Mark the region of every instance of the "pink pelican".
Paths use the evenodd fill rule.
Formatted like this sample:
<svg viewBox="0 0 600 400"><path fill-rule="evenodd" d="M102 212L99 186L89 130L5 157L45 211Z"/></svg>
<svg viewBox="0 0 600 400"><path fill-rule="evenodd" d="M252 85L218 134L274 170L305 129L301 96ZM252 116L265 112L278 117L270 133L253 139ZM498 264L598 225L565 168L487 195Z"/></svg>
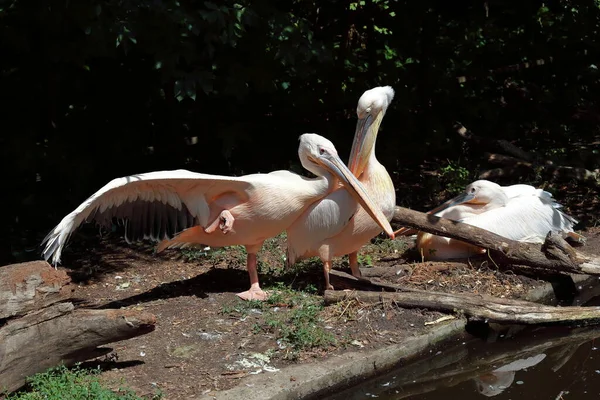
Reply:
<svg viewBox="0 0 600 400"><path fill-rule="evenodd" d="M354 276L361 277L358 262L358 250L371 239L381 232L381 227L371 221L366 210L354 202L347 190L340 188L310 206L298 220L287 229L288 239L287 264L291 265L301 258L319 256L323 263L326 289L334 289L329 280L332 258L348 254L350 267ZM379 163L375 155L375 144L379 128L386 111L394 96L394 90L389 86L377 87L367 91L360 97L357 108L358 119L349 162L349 169L365 187L378 207L390 222L393 216L395 205L395 191L392 180L385 167Z"/></svg>
<svg viewBox="0 0 600 400"><path fill-rule="evenodd" d="M479 227L512 240L530 243L543 243L547 234L551 231L579 242L585 241L584 237L574 232L573 228L578 221L562 212L561 207L552 197L551 193L528 185L520 184L504 187L486 180L478 180L468 185L464 192L429 212L437 216ZM456 258L464 258L478 254L485 253L485 249L456 240L419 231L417 235L417 247L425 260L442 260ZM395 233L406 235L415 231L404 228Z"/></svg>
<svg viewBox="0 0 600 400"><path fill-rule="evenodd" d="M310 179L288 171L276 171L266 174L255 174L238 177L231 177L196 173L185 170L153 172L114 179L95 193L64 218L44 239L43 257L47 260L51 258L55 265L60 262L62 250L74 230L84 222L94 220L100 225L110 228L113 217L127 219L125 239L129 242L143 238L163 241L158 250L200 244L218 247L236 245L245 245L247 252L247 267L251 284L250 289L237 295L243 299L264 300L268 295L260 288L257 270L257 254L265 240L278 234L288 227L313 203L339 187L340 181L347 189L351 197L339 199L337 207L344 208L348 206L342 203L357 200L387 233L394 236L388 220L367 193L364 187L352 174L340 159L334 146L330 141L316 134L302 134L298 152L303 167L315 174L317 178Z"/></svg>

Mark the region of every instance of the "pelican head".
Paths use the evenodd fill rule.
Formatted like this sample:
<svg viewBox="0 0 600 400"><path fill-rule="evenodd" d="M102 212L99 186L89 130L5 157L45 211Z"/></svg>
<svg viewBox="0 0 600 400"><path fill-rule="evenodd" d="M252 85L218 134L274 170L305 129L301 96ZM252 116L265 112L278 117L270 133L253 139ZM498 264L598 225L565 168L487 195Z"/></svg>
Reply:
<svg viewBox="0 0 600 400"><path fill-rule="evenodd" d="M394 91L391 86L383 86L368 90L360 97L357 108L357 113L358 119L349 162L349 168L357 177L362 174L370 157L373 152L376 139L380 124L390 103L394 97Z"/></svg>
<svg viewBox="0 0 600 400"><path fill-rule="evenodd" d="M504 206L507 202L508 198L502 189L501 186L493 182L485 180L480 180L473 182L466 187L465 191L454 198L449 200L430 212L430 213L435 214L450 207L461 204L467 204L492 208Z"/></svg>
<svg viewBox="0 0 600 400"><path fill-rule="evenodd" d="M350 171L339 157L333 143L327 139L319 135L310 133L302 134L299 139L300 143L298 151L299 157L304 168L318 176L325 176L330 175L339 180L353 197L369 214L393 240L394 234L389 222L381 210L371 198L362 184Z"/></svg>

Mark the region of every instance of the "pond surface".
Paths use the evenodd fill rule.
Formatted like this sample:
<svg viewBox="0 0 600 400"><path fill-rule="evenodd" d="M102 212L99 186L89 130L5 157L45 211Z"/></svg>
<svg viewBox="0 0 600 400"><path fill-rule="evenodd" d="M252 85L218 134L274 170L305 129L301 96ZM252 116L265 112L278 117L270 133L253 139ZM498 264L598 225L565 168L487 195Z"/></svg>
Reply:
<svg viewBox="0 0 600 400"><path fill-rule="evenodd" d="M493 398L498 400L539 399L561 400L600 399L600 327L537 327L482 325L484 331L442 344L420 358L399 366L393 370L355 386L321 398L329 400L383 399L440 400ZM585 305L600 305L600 298L595 298Z"/></svg>

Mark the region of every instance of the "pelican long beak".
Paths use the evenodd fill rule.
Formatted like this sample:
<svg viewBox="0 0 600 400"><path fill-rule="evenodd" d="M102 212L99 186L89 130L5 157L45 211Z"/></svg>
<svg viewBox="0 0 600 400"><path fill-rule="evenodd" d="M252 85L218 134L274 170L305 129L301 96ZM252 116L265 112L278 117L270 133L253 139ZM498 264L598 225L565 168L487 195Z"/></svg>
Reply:
<svg viewBox="0 0 600 400"><path fill-rule="evenodd" d="M370 113L363 118L359 118L357 122L356 128L348 165L350 170L356 177L360 177L364 170L367 164L375 143L379 128L384 115L384 111L380 111L374 116Z"/></svg>
<svg viewBox="0 0 600 400"><path fill-rule="evenodd" d="M446 209L456 205L473 202L475 198L474 194L468 193L462 193L457 196L447 201L441 205L428 212L427 214L432 214L434 215Z"/></svg>
<svg viewBox="0 0 600 400"><path fill-rule="evenodd" d="M343 162L337 155L327 153L320 156L316 161L338 178L350 193L373 219L386 233L392 240L395 237L391 226L388 220L381 210L372 199L361 182L357 179Z"/></svg>

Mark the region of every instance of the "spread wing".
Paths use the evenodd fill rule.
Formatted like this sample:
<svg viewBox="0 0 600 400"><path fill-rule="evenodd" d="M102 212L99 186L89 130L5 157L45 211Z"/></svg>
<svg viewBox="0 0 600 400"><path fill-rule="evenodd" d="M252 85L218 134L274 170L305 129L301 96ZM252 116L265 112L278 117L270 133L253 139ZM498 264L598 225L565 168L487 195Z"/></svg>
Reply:
<svg viewBox="0 0 600 400"><path fill-rule="evenodd" d="M62 251L70 236L82 223L93 220L100 225L110 228L113 218L125 220L126 228L126 240L130 242L144 238L159 240L171 237L179 231L199 224L206 227L210 213L210 202L223 193L235 194L241 202L248 200L248 191L254 186L242 178L196 173L185 170L153 172L114 179L91 196L73 211L63 218L59 224L46 236L42 243L45 247L42 254L46 260L52 259L53 264L59 263Z"/></svg>

